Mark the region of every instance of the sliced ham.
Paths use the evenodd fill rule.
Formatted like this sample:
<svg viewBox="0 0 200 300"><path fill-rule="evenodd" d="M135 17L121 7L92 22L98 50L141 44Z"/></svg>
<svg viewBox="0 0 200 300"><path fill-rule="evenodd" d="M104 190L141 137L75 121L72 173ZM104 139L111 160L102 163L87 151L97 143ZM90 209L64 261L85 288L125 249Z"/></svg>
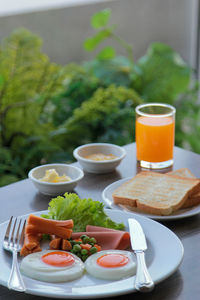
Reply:
<svg viewBox="0 0 200 300"><path fill-rule="evenodd" d="M129 232L111 229L97 226L87 225L86 230L86 232L76 232L72 233L72 239L76 239L80 237L83 233L90 237L94 237L99 245L101 245L102 250L117 249L122 250L126 249L131 246L130 245L130 237Z"/></svg>

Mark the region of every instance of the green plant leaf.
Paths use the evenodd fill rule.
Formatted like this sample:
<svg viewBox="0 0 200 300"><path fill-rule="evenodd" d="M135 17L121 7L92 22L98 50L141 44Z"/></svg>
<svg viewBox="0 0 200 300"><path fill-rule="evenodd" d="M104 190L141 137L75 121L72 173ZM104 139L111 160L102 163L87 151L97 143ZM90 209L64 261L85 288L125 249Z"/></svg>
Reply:
<svg viewBox="0 0 200 300"><path fill-rule="evenodd" d="M67 129L66 133L63 137L63 142L62 149L69 149L69 145L74 145L74 147L79 145L91 142L108 142L112 140L115 143L119 143L122 145L133 140L133 130L134 108L136 105L142 103L142 100L133 89L128 89L122 86L116 87L115 85L111 85L107 88L98 88L91 98L83 102L80 107L79 107L74 110L72 116L63 125Z"/></svg>
<svg viewBox="0 0 200 300"><path fill-rule="evenodd" d="M101 42L107 38L111 36L113 29L111 26L110 28L104 29L100 31L94 36L89 38L84 41L84 46L85 50L89 51L93 51L97 46Z"/></svg>
<svg viewBox="0 0 200 300"><path fill-rule="evenodd" d="M51 153L57 151L51 143L48 133L55 128L51 121L51 114L52 108L48 105L49 99L61 90L63 86L64 74L63 75L64 68L51 62L46 54L43 53L41 49L42 43L41 38L25 29L18 29L0 43L0 95L1 93L0 105L0 174L6 175L1 180L1 184L5 184L26 177L28 170L44 161L46 161ZM1 147L4 150L2 155ZM12 175L16 175L13 179Z"/></svg>
<svg viewBox="0 0 200 300"><path fill-rule="evenodd" d="M113 47L109 47L109 46L101 50L97 56L97 59L102 60L108 60L114 58L116 56L116 52L114 48Z"/></svg>
<svg viewBox="0 0 200 300"><path fill-rule="evenodd" d="M2 74L0 74L0 88L4 83L4 78Z"/></svg>
<svg viewBox="0 0 200 300"><path fill-rule="evenodd" d="M146 101L161 102L173 103L178 97L188 89L191 77L191 69L187 66L178 53L177 53L171 48L167 45L158 42L150 45L147 51L146 55L139 59L137 63L134 68L135 72L135 77L133 80L133 86L137 91Z"/></svg>
<svg viewBox="0 0 200 300"><path fill-rule="evenodd" d="M99 78L104 85L108 86L114 83L118 86L124 86L129 87L131 83L131 66L130 62L126 57L118 56L108 60L101 60L97 59L92 61L90 61L84 64L85 68L87 69L89 74L93 74L95 77Z"/></svg>
<svg viewBox="0 0 200 300"><path fill-rule="evenodd" d="M19 180L20 179L16 176L11 174L12 175L8 175L6 174L2 176L1 175L0 182L0 187L3 186L13 183Z"/></svg>
<svg viewBox="0 0 200 300"><path fill-rule="evenodd" d="M105 9L101 11L92 16L91 21L91 26L96 29L102 28L102 27L106 26L110 18L111 12L111 10L109 9Z"/></svg>

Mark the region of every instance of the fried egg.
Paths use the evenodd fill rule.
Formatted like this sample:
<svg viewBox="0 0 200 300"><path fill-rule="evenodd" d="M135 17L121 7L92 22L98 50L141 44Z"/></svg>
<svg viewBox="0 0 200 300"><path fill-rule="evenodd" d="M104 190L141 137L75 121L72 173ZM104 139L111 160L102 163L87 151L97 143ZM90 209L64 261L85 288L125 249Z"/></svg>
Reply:
<svg viewBox="0 0 200 300"><path fill-rule="evenodd" d="M97 278L111 280L118 280L127 277L135 275L136 271L136 264L133 259L133 255L132 253L128 251L116 250L105 250L96 253L87 258L85 265L86 271L91 275Z"/></svg>
<svg viewBox="0 0 200 300"><path fill-rule="evenodd" d="M84 271L84 264L80 258L73 254L65 251L46 250L30 254L23 258L20 267L21 273L31 278L42 281L54 283L57 282L64 282L73 280L81 277Z"/></svg>

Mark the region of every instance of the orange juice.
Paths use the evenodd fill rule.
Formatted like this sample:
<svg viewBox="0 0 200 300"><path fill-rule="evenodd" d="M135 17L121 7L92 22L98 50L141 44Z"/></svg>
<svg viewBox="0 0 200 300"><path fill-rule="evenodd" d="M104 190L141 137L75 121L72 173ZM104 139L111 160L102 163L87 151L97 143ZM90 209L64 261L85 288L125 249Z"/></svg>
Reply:
<svg viewBox="0 0 200 300"><path fill-rule="evenodd" d="M173 158L174 134L175 127L175 123L173 117L159 117L158 115L153 117L154 116L147 117L141 116L137 118L136 123L136 138L137 156L137 160L149 162L162 162L174 159Z"/></svg>

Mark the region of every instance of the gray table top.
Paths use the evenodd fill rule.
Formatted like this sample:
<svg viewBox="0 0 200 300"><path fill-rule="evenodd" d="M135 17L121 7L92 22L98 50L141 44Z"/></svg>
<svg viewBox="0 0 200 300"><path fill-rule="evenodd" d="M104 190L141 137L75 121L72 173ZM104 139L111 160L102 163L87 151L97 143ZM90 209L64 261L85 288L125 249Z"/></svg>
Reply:
<svg viewBox="0 0 200 300"><path fill-rule="evenodd" d="M200 259L200 253L199 248L200 242L200 214L195 216L183 219L170 221L162 223L174 232L181 240L185 249L183 262L177 271L166 280L157 285L152 293L144 294L137 293L124 295L124 300L133 298L137 300L144 299L154 300L159 299L181 299L179 300L190 299L197 300L200 296L200 287L199 283L200 273L200 269L199 265ZM0 223L9 219L11 214L15 216L23 215L29 213L47 209L49 201L51 197L40 194L29 179L25 179L16 183L0 188L0 201L2 209L0 211ZM135 143L125 146L127 155L118 168L113 173L97 175L86 173L83 179L78 185L75 190L81 198L87 197L91 197L96 200L102 201L101 195L104 188L108 185L120 179L133 176L137 173L138 169L136 162L136 156ZM174 152L174 161L173 170L185 167L189 168L193 174L200 178L200 155L175 147ZM26 294L8 290L6 287L0 286L0 299L4 299L8 300L15 299L29 300L36 299L47 299L47 298ZM79 163L74 164L78 166ZM116 299L119 297L113 297Z"/></svg>

